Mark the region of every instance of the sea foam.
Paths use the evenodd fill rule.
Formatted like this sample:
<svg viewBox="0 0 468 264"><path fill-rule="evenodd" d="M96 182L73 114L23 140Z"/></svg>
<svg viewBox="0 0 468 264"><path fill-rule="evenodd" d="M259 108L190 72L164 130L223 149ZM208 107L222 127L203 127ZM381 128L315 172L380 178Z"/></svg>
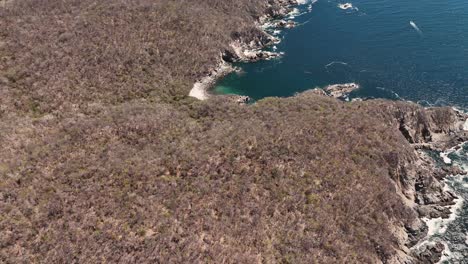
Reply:
<svg viewBox="0 0 468 264"><path fill-rule="evenodd" d="M452 160L448 157L449 153L452 153L450 152L442 152L441 151L440 156L443 160L444 163L447 164L452 164Z"/></svg>
<svg viewBox="0 0 468 264"><path fill-rule="evenodd" d="M427 238L429 238L437 234L437 235L444 234L447 230L448 226L452 221L456 219L458 212L462 207L464 202L462 198L459 198L455 199L455 203L456 202L450 209L451 213L449 217L450 218L444 219L440 217L431 219L425 218L421 219L426 223L428 227L428 231ZM448 186L447 188L452 191Z"/></svg>
<svg viewBox="0 0 468 264"><path fill-rule="evenodd" d="M338 4L338 7L341 9L345 10L349 9L353 9L353 7L352 3L345 3L343 4Z"/></svg>
<svg viewBox="0 0 468 264"><path fill-rule="evenodd" d="M352 3L346 3L342 4L338 4L338 7L343 10L351 10L358 11L360 10L356 7L354 7Z"/></svg>

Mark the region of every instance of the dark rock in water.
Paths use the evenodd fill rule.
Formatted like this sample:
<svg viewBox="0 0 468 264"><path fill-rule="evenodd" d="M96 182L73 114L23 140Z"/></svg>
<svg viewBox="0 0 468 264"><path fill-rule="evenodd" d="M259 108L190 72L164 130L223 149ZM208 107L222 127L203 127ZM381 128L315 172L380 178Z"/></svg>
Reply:
<svg viewBox="0 0 468 264"><path fill-rule="evenodd" d="M348 95L352 92L360 88L361 87L357 84L353 83L348 83L344 84L338 84L326 86L324 89L317 88L307 91L307 93L311 93L323 96L326 96L335 98L343 100L348 99Z"/></svg>
<svg viewBox="0 0 468 264"><path fill-rule="evenodd" d="M291 20L288 21L284 20L280 20L278 21L274 24L276 28L292 28L296 26L296 22L295 22Z"/></svg>
<svg viewBox="0 0 468 264"><path fill-rule="evenodd" d="M447 207L436 205L422 205L417 208L418 213L420 217L433 218L443 218L445 219L450 217L451 212L449 207Z"/></svg>
<svg viewBox="0 0 468 264"><path fill-rule="evenodd" d="M357 84L353 83L348 83L344 84L337 84L328 86L324 88L324 91L330 96L339 99L346 99L350 93L360 88L361 87Z"/></svg>
<svg viewBox="0 0 468 264"><path fill-rule="evenodd" d="M444 251L445 247L442 243L438 242L434 243L436 244L428 245L425 250L421 252L418 256L420 263L424 263L431 264L439 262L442 256L442 252Z"/></svg>
<svg viewBox="0 0 468 264"><path fill-rule="evenodd" d="M441 169L445 172L446 175L466 175L467 173L468 172L464 170L458 166L454 165L455 166L447 166Z"/></svg>

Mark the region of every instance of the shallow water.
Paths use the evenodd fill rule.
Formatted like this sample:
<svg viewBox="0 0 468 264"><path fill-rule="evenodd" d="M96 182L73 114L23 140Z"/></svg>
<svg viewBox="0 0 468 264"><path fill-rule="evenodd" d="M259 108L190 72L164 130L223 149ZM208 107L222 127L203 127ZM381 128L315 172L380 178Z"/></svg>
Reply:
<svg viewBox="0 0 468 264"><path fill-rule="evenodd" d="M355 0L349 5L343 6L346 2L320 0L313 4L311 12L307 12L309 3L300 8L304 14L294 19L302 26L276 33L283 41L270 49L286 53L281 59L236 65L242 69L242 73L232 73L220 81L215 88L215 93L231 93L247 95L256 100L269 96L290 96L305 90L332 84L355 82L363 87L350 97L386 98L410 100L425 105L449 105L468 110L468 0L447 0L443 1L423 0L416 1L400 0ZM453 217L447 221L434 220L430 222L432 235L427 241L442 241L446 246L445 255L441 263L468 263L468 176L454 176L447 179L447 186L457 193L460 198ZM468 170L468 145L459 151L449 154L448 158Z"/></svg>

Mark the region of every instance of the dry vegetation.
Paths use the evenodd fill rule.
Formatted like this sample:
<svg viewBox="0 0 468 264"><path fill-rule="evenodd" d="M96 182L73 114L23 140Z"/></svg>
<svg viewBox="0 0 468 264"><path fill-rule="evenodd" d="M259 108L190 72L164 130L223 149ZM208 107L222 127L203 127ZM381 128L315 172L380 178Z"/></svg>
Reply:
<svg viewBox="0 0 468 264"><path fill-rule="evenodd" d="M85 108L91 103L115 104L138 98L179 99L187 94L192 83L216 64L224 47L231 41L231 35L252 31L253 19L261 12L260 0L214 1L162 1L140 0L135 1L117 0L91 1L53 0L42 1L30 0L17 0L4 9L0 9L1 20L0 29L0 83L3 87L0 91L0 102L4 112L16 109L37 113L81 109Z"/></svg>
<svg viewBox="0 0 468 264"><path fill-rule="evenodd" d="M307 263L314 259L321 263L344 262L375 262L377 258L386 259L398 245L387 227L390 221L400 221L410 217L398 198L390 176L386 154L403 152L400 148L405 139L365 112L353 106L311 95L298 98L265 100L247 108L220 102L194 103L188 111L177 110L173 106L141 102L100 109L94 115L55 119L36 119L24 124L15 124L16 133L8 133L10 142L24 143L3 153L2 212L1 227L4 231L1 243L4 260L16 261L20 259L62 262L93 260L97 262L102 258L111 262L150 262L156 260L163 262L216 262L221 261L250 263L262 260L266 262Z"/></svg>
<svg viewBox="0 0 468 264"><path fill-rule="evenodd" d="M343 103L309 93L286 99L269 98L248 106L239 106L217 97L202 103L186 98L192 82L214 65L233 36L252 31L252 21L264 11L266 1L183 1L130 1L16 0L0 11L0 147L0 263L98 263L102 262L141 263L362 263L386 262L399 246L390 229L391 223L405 223L415 216L403 206L395 190L394 173L396 159L413 159L413 151L399 131L396 122L386 114L375 115L381 102Z"/></svg>

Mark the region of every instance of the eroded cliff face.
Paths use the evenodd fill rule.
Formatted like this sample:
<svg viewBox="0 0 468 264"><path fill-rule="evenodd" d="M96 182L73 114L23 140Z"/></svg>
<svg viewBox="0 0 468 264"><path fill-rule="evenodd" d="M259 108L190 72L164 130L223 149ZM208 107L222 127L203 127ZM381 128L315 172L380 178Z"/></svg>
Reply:
<svg viewBox="0 0 468 264"><path fill-rule="evenodd" d="M466 174L461 168L453 165L448 161L438 162L428 154L432 151L436 156L441 152L459 148L468 140L468 132L465 125L468 121L468 115L450 107L426 108L411 103L395 102L374 102L389 119L394 118L395 125L414 149L414 155L404 160L396 156L388 157L393 161L394 169L392 176L396 181L403 198L409 206L415 210L420 217L405 227L408 236L404 236L405 246L411 248L427 236L427 227L420 218L447 218L451 215L450 206L454 204L455 194L445 188L444 178L451 175ZM415 261L420 261L424 263L435 263L440 259L444 246L439 243L435 245L430 245L425 249L411 253Z"/></svg>

